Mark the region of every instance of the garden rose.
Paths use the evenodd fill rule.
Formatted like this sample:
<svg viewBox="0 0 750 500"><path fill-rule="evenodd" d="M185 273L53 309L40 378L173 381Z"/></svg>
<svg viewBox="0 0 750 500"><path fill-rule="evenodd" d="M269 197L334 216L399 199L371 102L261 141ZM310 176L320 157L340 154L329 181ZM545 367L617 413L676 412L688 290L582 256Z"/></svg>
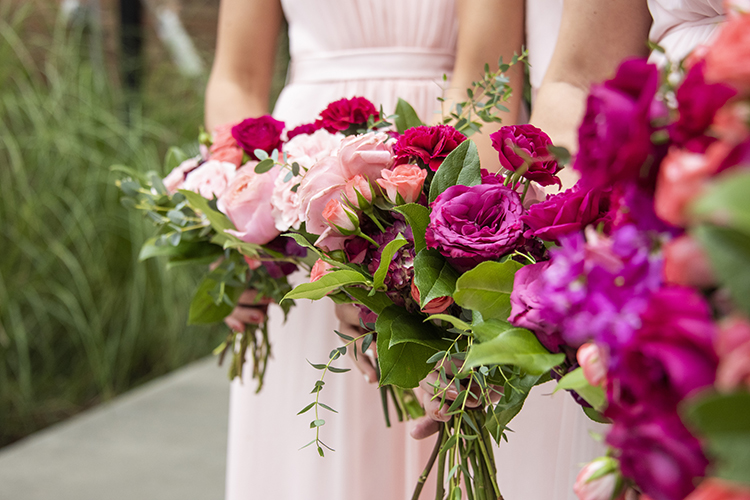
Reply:
<svg viewBox="0 0 750 500"><path fill-rule="evenodd" d="M233 163L237 167L241 166L244 154L243 151L238 145L232 134L233 124L224 124L216 127L213 134L213 142L210 148L210 159L218 161L223 161Z"/></svg>
<svg viewBox="0 0 750 500"><path fill-rule="evenodd" d="M654 209L660 218L674 225L683 226L687 225L687 207L693 199L700 196L710 176L715 172L716 166L708 160L707 155L687 152L683 150L672 148L662 163L659 171L654 199ZM708 150L714 150L722 144L716 142Z"/></svg>
<svg viewBox="0 0 750 500"><path fill-rule="evenodd" d="M233 163L210 160L187 174L183 185L183 189L196 192L205 198L212 199L216 196L219 197L224 192L231 181L234 177L237 169Z"/></svg>
<svg viewBox="0 0 750 500"><path fill-rule="evenodd" d="M500 258L524 243L523 232L523 223L520 218L523 213L523 208L518 194L506 186L491 184L486 184L469 187L461 185L451 186L438 196L432 206L429 224L426 231L426 240L428 248L437 248L455 268L464 271L470 269L484 261Z"/></svg>
<svg viewBox="0 0 750 500"><path fill-rule="evenodd" d="M717 374L716 386L719 390L729 392L741 387L750 388L750 322L740 316L731 316L721 322L715 345L720 358Z"/></svg>
<svg viewBox="0 0 750 500"><path fill-rule="evenodd" d="M268 115L257 118L249 118L244 120L231 128L231 133L239 146L253 159L258 159L253 152L257 149L262 150L269 154L275 149L281 151L282 146L281 135L284 128L284 122L275 119Z"/></svg>
<svg viewBox="0 0 750 500"><path fill-rule="evenodd" d="M422 188L428 172L416 165L400 165L391 170L381 170L382 178L377 179L377 183L384 189L386 198L393 204L398 205L405 203L413 203L419 200L422 193ZM399 196L403 199L399 202Z"/></svg>
<svg viewBox="0 0 750 500"><path fill-rule="evenodd" d="M466 139L465 135L457 131L454 127L447 125L438 125L434 126L421 126L407 129L395 144L394 149L397 165L408 163L412 159L416 159L420 165L433 171L437 170L445 158Z"/></svg>
<svg viewBox="0 0 750 500"><path fill-rule="evenodd" d="M439 314L443 312L455 302L451 296L442 296L431 300L420 310L428 315ZM411 290L411 295L417 304L420 304L420 292L412 279Z"/></svg>
<svg viewBox="0 0 750 500"><path fill-rule="evenodd" d="M601 457L589 463L580 470L573 487L574 492L579 500L622 500L625 498L623 490L623 482L618 469L617 461L610 457ZM599 477L592 479L595 474Z"/></svg>
<svg viewBox="0 0 750 500"><path fill-rule="evenodd" d="M310 278L310 282L315 282L330 271L333 267L332 265L320 259L318 259L313 266L311 270Z"/></svg>
<svg viewBox="0 0 750 500"><path fill-rule="evenodd" d="M521 168L526 168L523 178L535 181L543 186L554 185L561 186L561 181L556 175L560 168L557 161L549 152L547 148L552 145L551 139L541 130L529 124L505 126L490 135L493 147L499 154L500 163L503 168L515 172Z"/></svg>
<svg viewBox="0 0 750 500"><path fill-rule="evenodd" d="M365 177L358 174L348 181L344 187L344 195L347 201L355 208L363 210L370 207L373 199L373 195L369 183ZM363 203L360 203L360 198L362 199Z"/></svg>
<svg viewBox="0 0 750 500"><path fill-rule="evenodd" d="M727 104L718 110L714 118L712 129L717 136L722 140L728 143L737 144L747 139L750 134L750 102L742 101Z"/></svg>
<svg viewBox="0 0 750 500"><path fill-rule="evenodd" d="M321 126L332 133L339 131L345 131L351 127L357 125L364 126L371 116L377 119L379 115L378 111L372 103L363 97L354 97L349 99L346 98L330 103L320 115L320 121L315 123Z"/></svg>
<svg viewBox="0 0 750 500"><path fill-rule="evenodd" d="M329 200L334 199L338 200L347 180L343 175L341 165L338 158L334 156L329 156L317 162L304 176L297 191L299 197L301 218L306 224L306 230L311 233L319 235L329 227L322 214Z"/></svg>
<svg viewBox="0 0 750 500"><path fill-rule="evenodd" d="M664 260L664 275L665 281L675 284L705 288L713 287L716 283L716 277L705 252L699 244L689 235L682 235L668 242L663 248Z"/></svg>
<svg viewBox="0 0 750 500"><path fill-rule="evenodd" d="M581 174L586 187L610 187L621 181L636 181L641 179L643 165L653 152L651 118L662 109L653 101L659 84L659 73L656 66L639 59L624 61L618 69L615 78L598 85L592 85L587 101L587 107L579 132L579 150L573 165Z"/></svg>
<svg viewBox="0 0 750 500"><path fill-rule="evenodd" d="M705 57L706 61L706 79L711 82L721 82L730 84L746 96L750 91L750 15L739 15L729 20L721 29L709 49Z"/></svg>
<svg viewBox="0 0 750 500"><path fill-rule="evenodd" d="M197 157L189 158L176 167L162 180L165 187L170 194L175 194L178 190L182 188L186 176L189 173L200 165L201 160L200 156L195 156Z"/></svg>
<svg viewBox="0 0 750 500"><path fill-rule="evenodd" d="M578 364L582 367L584 376L591 386L601 386L606 380L607 369L603 359L603 354L601 349L596 343L586 343L579 347L576 353L576 357Z"/></svg>
<svg viewBox="0 0 750 500"><path fill-rule="evenodd" d="M228 217L238 230L228 230L227 232L246 242L256 244L266 244L278 236L280 232L275 226L270 198L272 193L273 186L278 170L274 169L263 174L254 173L254 165L250 163L238 170L236 176L225 191L219 198L217 204L218 209Z"/></svg>
<svg viewBox="0 0 750 500"><path fill-rule="evenodd" d="M296 162L302 167L306 169L311 168L314 164L322 159L335 154L344 138L343 134L332 134L324 130L318 130L311 134L307 134L299 135L289 140L284 146L284 152L286 152L289 164Z"/></svg>
<svg viewBox="0 0 750 500"><path fill-rule="evenodd" d="M327 224L333 228L336 233L347 235L352 234L358 228L358 223L355 223L357 215L352 210L348 208L339 200L332 199L327 202L323 212L323 216Z"/></svg>
<svg viewBox="0 0 750 500"><path fill-rule="evenodd" d="M392 147L393 141L387 134L381 132L369 132L363 135L346 137L341 143L338 153L343 175L347 180L359 174L364 176L371 182L375 182L381 175L381 170L390 168L394 163Z"/></svg>
<svg viewBox="0 0 750 500"><path fill-rule="evenodd" d="M602 222L609 223L608 213L610 208L610 191L597 189L582 189L578 183L572 188L556 195L548 196L545 201L530 206L527 214L521 217L529 228L525 233L525 237L530 238L535 236L547 241L559 242L560 237L569 234L582 231L584 227L591 225L595 226Z"/></svg>

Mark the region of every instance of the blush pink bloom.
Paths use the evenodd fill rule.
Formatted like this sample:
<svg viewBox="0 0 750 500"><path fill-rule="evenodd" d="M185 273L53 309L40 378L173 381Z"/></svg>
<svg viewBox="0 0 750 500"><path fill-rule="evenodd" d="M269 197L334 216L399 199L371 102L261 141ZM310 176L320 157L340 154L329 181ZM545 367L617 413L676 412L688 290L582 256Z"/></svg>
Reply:
<svg viewBox="0 0 750 500"><path fill-rule="evenodd" d="M241 165L244 153L237 143L233 136L231 131L234 124L224 124L218 126L214 129L213 142L210 148L210 159L219 161L223 161L233 163L237 168Z"/></svg>
<svg viewBox="0 0 750 500"><path fill-rule="evenodd" d="M624 494L619 491L622 489L622 481L617 470L616 461L608 457L601 457L589 463L582 468L577 477L573 487L574 492L579 500L620 500L624 499ZM612 469L610 472L595 479L591 479L594 474L598 473L605 468Z"/></svg>
<svg viewBox="0 0 750 500"><path fill-rule="evenodd" d="M334 232L347 235L352 233L359 227L355 223L356 215L352 210L348 208L338 199L330 199L327 203L323 211L323 216L329 226L333 228Z"/></svg>
<svg viewBox="0 0 750 500"><path fill-rule="evenodd" d="M742 386L750 389L750 322L740 316L732 316L721 322L715 344L719 357L716 385L719 390L730 392Z"/></svg>
<svg viewBox="0 0 750 500"><path fill-rule="evenodd" d="M278 236L280 232L275 226L274 219L272 214L271 195L275 179L278 174L278 168L262 174L257 174L254 170L255 162L250 162L240 169L234 179L217 202L218 209L230 219L237 229L226 231L243 241L254 244L266 244Z"/></svg>
<svg viewBox="0 0 750 500"><path fill-rule="evenodd" d="M589 383L594 387L601 386L606 380L607 369L602 356L602 352L599 346L593 343L586 343L577 349L576 358L583 371L584 376Z"/></svg>
<svg viewBox="0 0 750 500"><path fill-rule="evenodd" d="M750 15L746 14L732 17L721 29L718 35L711 45L705 57L706 63L706 77L708 81L726 83L734 87L743 94L747 95L750 91Z"/></svg>
<svg viewBox="0 0 750 500"><path fill-rule="evenodd" d="M369 208L373 199L373 195L369 183L365 177L359 174L348 180L344 188L344 195L347 201L353 206L358 209L364 209ZM360 196L364 201L363 206L360 206Z"/></svg>
<svg viewBox="0 0 750 500"><path fill-rule="evenodd" d="M704 155L677 149L671 149L661 165L657 181L654 205L656 214L663 220L677 226L686 226L688 219L686 211L690 202L701 194L710 176L715 172L716 166L709 161L708 154ZM709 149L713 149L717 144L713 144Z"/></svg>
<svg viewBox="0 0 750 500"><path fill-rule="evenodd" d="M398 205L404 203L413 203L419 200L422 193L422 188L427 175L427 170L412 164L398 165L392 170L384 170L381 172L382 178L376 181L385 191L386 198L392 203ZM398 199L398 194L403 200L401 203Z"/></svg>
<svg viewBox="0 0 750 500"><path fill-rule="evenodd" d="M313 234L320 235L329 227L322 214L328 202L332 199L339 200L347 180L343 173L338 157L330 156L316 162L304 176L297 191L299 195L300 211L300 219L306 223L306 230Z"/></svg>
<svg viewBox="0 0 750 500"><path fill-rule="evenodd" d="M174 194L178 190L182 188L185 178L190 172L198 167L201 160L200 155L186 160L176 167L162 180L165 187L170 194Z"/></svg>
<svg viewBox="0 0 750 500"><path fill-rule="evenodd" d="M318 259L313 266L311 270L310 277L310 282L314 282L318 280L323 276L329 272L333 267L332 265L320 259Z"/></svg>
<svg viewBox="0 0 750 500"><path fill-rule="evenodd" d="M439 297L432 300L424 306L421 310L423 312L430 315L439 314L443 312L455 302L451 296L442 296L444 297ZM411 286L411 297L420 305L420 294L418 289L413 280Z"/></svg>
<svg viewBox="0 0 750 500"><path fill-rule="evenodd" d="M702 247L689 235L685 234L670 241L664 246L664 277L666 281L671 283L702 288L708 288L716 284L716 278L710 263Z"/></svg>
<svg viewBox="0 0 750 500"><path fill-rule="evenodd" d="M288 141L284 146L284 151L287 155L289 164L296 162L305 169L309 169L317 162L326 157L330 156L336 152L340 146L344 136L338 133L332 134L322 129L316 131L312 134L298 135Z"/></svg>
<svg viewBox="0 0 750 500"><path fill-rule="evenodd" d="M750 488L738 483L734 483L714 478L709 478L700 483L695 491L685 498L685 500L750 500Z"/></svg>
<svg viewBox="0 0 750 500"><path fill-rule="evenodd" d="M733 144L739 144L750 136L750 103L742 100L737 102L731 102L717 111L712 126L714 133L724 141Z"/></svg>
<svg viewBox="0 0 750 500"><path fill-rule="evenodd" d="M394 164L393 145L395 141L384 132L369 132L363 135L349 136L343 140L338 152L344 177L349 180L359 173L372 182L381 177L381 171L389 168Z"/></svg>
<svg viewBox="0 0 750 500"><path fill-rule="evenodd" d="M237 168L233 163L210 160L193 170L187 175L183 184L183 189L193 191L210 200L215 197L220 197L235 176Z"/></svg>

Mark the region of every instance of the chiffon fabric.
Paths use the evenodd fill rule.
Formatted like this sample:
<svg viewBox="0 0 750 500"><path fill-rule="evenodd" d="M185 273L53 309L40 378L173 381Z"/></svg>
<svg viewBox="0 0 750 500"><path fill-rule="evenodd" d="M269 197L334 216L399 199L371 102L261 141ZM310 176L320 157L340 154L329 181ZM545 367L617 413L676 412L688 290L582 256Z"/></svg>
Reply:
<svg viewBox="0 0 750 500"><path fill-rule="evenodd" d="M668 59L675 62L679 62L691 52L697 46L709 42L713 36L719 24L725 20L723 0L649 0L648 4L652 15L653 21L649 36L651 41L662 47L665 51L665 56L657 51L652 54L651 60L663 65Z"/></svg>

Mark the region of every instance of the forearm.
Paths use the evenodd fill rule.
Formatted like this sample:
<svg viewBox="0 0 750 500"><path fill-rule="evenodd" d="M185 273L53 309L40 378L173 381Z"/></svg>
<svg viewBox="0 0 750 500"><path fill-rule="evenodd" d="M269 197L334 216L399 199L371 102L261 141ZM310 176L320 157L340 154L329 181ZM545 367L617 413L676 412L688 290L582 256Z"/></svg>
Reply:
<svg viewBox="0 0 750 500"><path fill-rule="evenodd" d="M237 122L245 118L260 116L269 113L268 104L269 100L267 92L259 92L257 88L244 86L233 80L212 75L207 86L205 98L205 125L207 130L212 130L218 125Z"/></svg>

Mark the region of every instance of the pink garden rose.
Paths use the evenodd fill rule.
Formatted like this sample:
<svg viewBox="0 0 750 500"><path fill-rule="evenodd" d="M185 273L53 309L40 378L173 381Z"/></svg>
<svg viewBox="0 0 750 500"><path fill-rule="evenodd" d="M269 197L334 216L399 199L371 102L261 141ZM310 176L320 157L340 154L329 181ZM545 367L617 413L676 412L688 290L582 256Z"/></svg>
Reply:
<svg viewBox="0 0 750 500"><path fill-rule="evenodd" d="M606 380L607 369L603 359L601 347L594 343L586 343L579 347L575 357L582 368L584 376L589 383L594 387L601 386Z"/></svg>
<svg viewBox="0 0 750 500"><path fill-rule="evenodd" d="M442 297L437 297L426 304L421 310L423 312L430 315L442 313L455 302L451 296L444 296ZM420 294L418 289L413 280L411 286L411 295L418 305L420 303Z"/></svg>
<svg viewBox="0 0 750 500"><path fill-rule="evenodd" d="M284 146L284 150L287 154L289 164L296 162L305 169L309 169L318 161L324 158L335 154L344 138L343 134L332 134L324 130L318 130L311 134L305 134L296 136L288 141Z"/></svg>
<svg viewBox="0 0 750 500"><path fill-rule="evenodd" d="M221 196L235 175L237 168L233 163L210 160L187 174L183 185L183 189L196 192L205 198L210 199Z"/></svg>
<svg viewBox="0 0 750 500"><path fill-rule="evenodd" d="M716 38L711 45L706 56L706 80L713 82L728 83L746 96L750 91L750 14L745 14L734 17L724 24Z"/></svg>
<svg viewBox="0 0 750 500"><path fill-rule="evenodd" d="M580 470L573 487L574 492L579 500L624 500L624 496L622 479L617 469L617 462L613 458L607 457L601 457L589 463ZM596 474L602 474L604 469L611 471L594 479L591 478Z"/></svg>
<svg viewBox="0 0 750 500"><path fill-rule="evenodd" d="M738 101L726 105L717 111L712 127L715 134L722 140L728 143L737 144L747 139L750 134L750 103L743 101Z"/></svg>
<svg viewBox="0 0 750 500"><path fill-rule="evenodd" d="M311 270L310 278L310 282L315 282L330 271L333 267L332 265L320 259L318 259L313 266Z"/></svg>
<svg viewBox="0 0 750 500"><path fill-rule="evenodd" d="M297 191L299 197L301 218L306 224L306 230L311 233L319 235L329 227L322 214L328 202L332 199L339 199L348 179L343 175L338 156L329 156L317 162L304 176Z"/></svg>
<svg viewBox="0 0 750 500"><path fill-rule="evenodd" d="M687 208L690 202L701 194L708 179L715 172L716 166L709 161L706 155L694 153L679 149L671 149L661 165L657 181L654 203L656 214L663 220L677 226L685 226L688 221ZM718 144L714 144L709 149L714 151Z"/></svg>
<svg viewBox="0 0 750 500"><path fill-rule="evenodd" d="M237 167L241 166L244 153L232 135L232 128L235 124L224 124L218 126L214 129L213 142L210 148L210 159L219 161L223 161L233 163Z"/></svg>
<svg viewBox="0 0 750 500"><path fill-rule="evenodd" d="M664 246L664 280L670 283L703 288L708 288L716 285L716 277L705 253L701 246L689 235L685 234L670 241Z"/></svg>
<svg viewBox="0 0 750 500"><path fill-rule="evenodd" d="M398 166L391 170L384 170L381 172L382 178L376 181L385 191L386 198L392 203L399 205L405 203L413 203L419 200L422 193L422 188L428 171L416 165L407 164ZM402 200L399 202L399 194Z"/></svg>
<svg viewBox="0 0 750 500"><path fill-rule="evenodd" d="M218 209L228 217L238 230L228 230L227 232L248 243L263 245L269 242L278 236L280 232L275 226L272 213L271 196L275 178L278 174L278 168L262 174L257 174L254 170L255 165L252 161L237 171L237 175L217 202Z"/></svg>
<svg viewBox="0 0 750 500"><path fill-rule="evenodd" d="M176 167L162 180L165 187L170 194L175 194L178 190L182 188L185 178L188 174L199 166L201 160L200 156L195 156L197 157L189 158Z"/></svg>
<svg viewBox="0 0 750 500"><path fill-rule="evenodd" d="M358 209L366 209L370 207L372 203L373 197L372 191L369 183L365 177L359 174L348 180L344 188L344 195L347 201L354 207ZM362 206L360 206L360 197L363 201Z"/></svg>
<svg viewBox="0 0 750 500"><path fill-rule="evenodd" d="M338 154L341 164L343 177L348 180L358 174L362 175L371 182L375 182L381 175L382 169L389 169L394 163L393 151L392 147L394 141L384 132L369 132L362 135L346 137L341 144Z"/></svg>
<svg viewBox="0 0 750 500"><path fill-rule="evenodd" d="M719 332L715 343L719 358L716 385L719 390L730 392L741 387L750 388L750 323L742 316L731 316L720 323Z"/></svg>
<svg viewBox="0 0 750 500"><path fill-rule="evenodd" d="M358 224L354 222L357 216L352 210L348 208L338 199L330 199L327 203L323 212L323 216L329 226L333 228L334 232L345 235L349 235L356 231Z"/></svg>

